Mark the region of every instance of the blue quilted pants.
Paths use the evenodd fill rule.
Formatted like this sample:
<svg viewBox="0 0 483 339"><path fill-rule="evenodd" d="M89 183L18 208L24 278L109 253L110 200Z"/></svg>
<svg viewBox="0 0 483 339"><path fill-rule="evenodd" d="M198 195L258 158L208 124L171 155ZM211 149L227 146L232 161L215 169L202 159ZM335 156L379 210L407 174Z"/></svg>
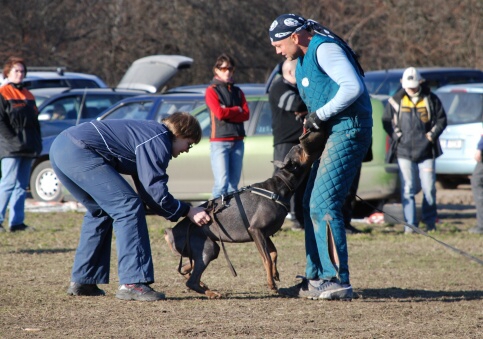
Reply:
<svg viewBox="0 0 483 339"><path fill-rule="evenodd" d="M320 160L314 163L309 178L304 197L305 239L307 261L306 268L306 278L311 279L322 279L329 280L335 278L339 279L341 284L349 284L348 251L342 207L346 196L359 167L371 143L372 135L372 128L355 128L348 130L331 133ZM329 252L329 230L333 237L339 261L338 268L331 259Z"/></svg>

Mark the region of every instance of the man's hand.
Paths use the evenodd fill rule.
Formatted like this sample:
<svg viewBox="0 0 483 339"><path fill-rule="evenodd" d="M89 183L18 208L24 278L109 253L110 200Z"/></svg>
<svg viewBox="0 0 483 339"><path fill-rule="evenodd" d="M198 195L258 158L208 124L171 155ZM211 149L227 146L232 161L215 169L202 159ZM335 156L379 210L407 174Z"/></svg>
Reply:
<svg viewBox="0 0 483 339"><path fill-rule="evenodd" d="M480 162L482 162L482 150L478 149L477 149L474 155L474 159L479 163Z"/></svg>
<svg viewBox="0 0 483 339"><path fill-rule="evenodd" d="M211 219L209 215L205 211L204 207L190 207L190 209L187 215L192 222L199 226L202 226L209 223Z"/></svg>
<svg viewBox="0 0 483 339"><path fill-rule="evenodd" d="M314 112L312 113L311 113L306 117L304 125L304 128L309 130L316 131L320 129L322 127L323 121L320 119L319 118L315 112Z"/></svg>
<svg viewBox="0 0 483 339"><path fill-rule="evenodd" d="M294 112L294 113L296 117L295 119L298 121L303 122L304 119L308 112L306 111L302 112Z"/></svg>

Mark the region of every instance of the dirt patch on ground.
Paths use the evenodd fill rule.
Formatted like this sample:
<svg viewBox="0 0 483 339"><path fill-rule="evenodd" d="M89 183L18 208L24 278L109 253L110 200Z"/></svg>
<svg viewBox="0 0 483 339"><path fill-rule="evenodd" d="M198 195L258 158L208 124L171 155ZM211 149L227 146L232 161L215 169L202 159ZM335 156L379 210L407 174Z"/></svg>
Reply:
<svg viewBox="0 0 483 339"><path fill-rule="evenodd" d="M104 297L70 297L65 295L83 214L70 211L54 213L27 213L27 223L37 228L35 233L0 233L0 338L274 338L480 338L483 331L483 300L482 266L442 246L430 238L419 235L404 235L402 225L360 224L355 226L366 229L367 233L348 236L352 284L357 296L352 302L330 302L283 298L267 289L260 257L253 243L234 245L226 244L229 256L238 273L236 278L232 276L222 255L209 266L202 280L225 297L220 300L209 300L184 288L184 278L176 272L179 258L171 254L163 238L163 229L174 225L156 217L148 217L156 276L153 288L165 292L168 300L151 303L119 301L115 297L117 283L115 243L113 243L110 284L101 286L108 294ZM479 258L483 258L482 237L465 232L476 223L474 208L469 202L468 190L440 191L438 195L440 222L434 237ZM279 251L280 287L287 287L297 282L295 275L305 272L304 233L291 231L288 222L273 240Z"/></svg>

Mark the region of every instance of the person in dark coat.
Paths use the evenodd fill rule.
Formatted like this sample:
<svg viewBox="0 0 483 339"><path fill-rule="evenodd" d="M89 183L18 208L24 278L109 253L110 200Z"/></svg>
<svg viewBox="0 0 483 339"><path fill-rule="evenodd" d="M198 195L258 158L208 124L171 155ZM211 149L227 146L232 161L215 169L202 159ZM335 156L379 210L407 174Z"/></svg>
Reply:
<svg viewBox="0 0 483 339"><path fill-rule="evenodd" d="M98 288L96 284L108 284L109 278L112 233L115 232L118 261L119 288L115 297L125 300L156 301L165 298L164 294L155 291L149 285L154 282L153 265L144 205L148 206L153 212L174 222L185 216L189 217L194 224L200 226L209 222L210 218L202 207L192 207L186 203L175 199L168 191L168 178L167 169L170 160L189 150L192 146L200 141L202 133L198 121L191 114L178 112L171 115L160 123L155 121L135 120L95 120L72 127L64 131L56 138L51 147L50 158L54 171L62 183L77 200L87 209L82 226L79 244L76 252L68 294L79 296L93 296L104 295L104 291ZM137 193L121 175L131 175L136 185Z"/></svg>
<svg viewBox="0 0 483 339"><path fill-rule="evenodd" d="M418 70L412 66L404 71L402 79L402 89L389 99L382 118L383 125L385 130L395 143L395 149L401 181L401 195L405 222L417 228L419 223L417 219L415 197L422 188L423 193L422 212L422 220L426 225L427 232L436 230L437 211L436 202L436 184L435 159L443 153L438 138L447 126L447 117L440 100L424 82ZM405 226L405 233L413 233L414 231L411 227Z"/></svg>
<svg viewBox="0 0 483 339"><path fill-rule="evenodd" d="M212 191L213 199L237 190L239 182L241 177L244 153L244 139L245 135L244 122L249 119L249 108L243 92L239 87L234 84L233 77L235 69L235 63L232 57L226 54L221 54L215 62L213 69L214 76L210 85L206 90L205 100L210 112L211 123L210 150L211 163L214 180L214 185Z"/></svg>
<svg viewBox="0 0 483 339"><path fill-rule="evenodd" d="M286 155L291 149L295 145L300 143L299 137L303 134L303 122L304 118L307 113L307 108L301 97L297 88L295 76L296 60L289 61L287 60L281 64L281 76L274 80L268 95L272 114L272 131L274 139L274 161L283 161ZM297 230L304 228L303 206L303 197L307 182L307 178L296 190L291 200L291 209L295 217L293 229ZM279 168L275 167L275 173Z"/></svg>
<svg viewBox="0 0 483 339"><path fill-rule="evenodd" d="M38 112L34 97L31 92L24 87L23 83L27 70L24 60L18 57L10 57L5 64L2 75L7 79L0 89L0 147L1 169L0 192L0 232L6 232L2 224L5 218L7 207L9 207L9 228L10 232L23 231L31 231L35 229L24 224L25 212L26 189L29 182L32 160L39 155L42 149L42 144Z"/></svg>

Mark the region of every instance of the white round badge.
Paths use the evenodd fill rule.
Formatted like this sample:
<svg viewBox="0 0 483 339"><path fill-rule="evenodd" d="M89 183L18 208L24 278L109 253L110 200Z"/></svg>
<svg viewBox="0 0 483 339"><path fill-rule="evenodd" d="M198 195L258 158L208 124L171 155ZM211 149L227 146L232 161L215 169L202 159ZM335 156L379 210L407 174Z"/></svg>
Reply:
<svg viewBox="0 0 483 339"><path fill-rule="evenodd" d="M306 77L302 79L302 82L301 82L304 87L308 87L309 85L309 79Z"/></svg>

